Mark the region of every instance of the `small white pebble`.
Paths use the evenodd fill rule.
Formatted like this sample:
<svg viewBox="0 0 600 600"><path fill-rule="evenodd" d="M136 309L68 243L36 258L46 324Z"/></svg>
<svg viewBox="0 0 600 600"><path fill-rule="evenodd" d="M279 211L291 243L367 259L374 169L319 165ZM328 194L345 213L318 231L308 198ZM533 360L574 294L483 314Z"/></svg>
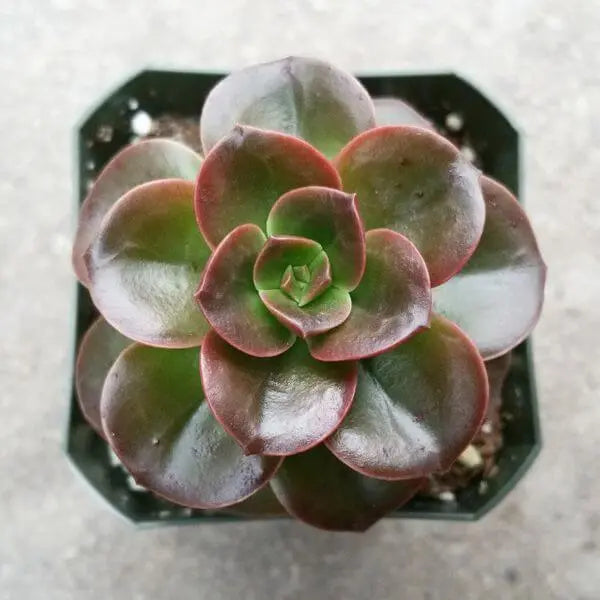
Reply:
<svg viewBox="0 0 600 600"><path fill-rule="evenodd" d="M131 123L131 129L134 134L141 137L146 136L150 133L152 129L153 123L152 119L149 114L144 111L138 111L132 116Z"/></svg>
<svg viewBox="0 0 600 600"><path fill-rule="evenodd" d="M484 423L481 428L481 432L485 434L490 434L492 431L492 424L488 421L484 422Z"/></svg>
<svg viewBox="0 0 600 600"><path fill-rule="evenodd" d="M441 501L446 502L455 502L456 500L455 494L451 491L447 490L440 493L439 493L438 497Z"/></svg>
<svg viewBox="0 0 600 600"><path fill-rule="evenodd" d="M88 179L86 182L85 187L86 185L86 191L89 192L92 188L94 184L94 180L92 179Z"/></svg>
<svg viewBox="0 0 600 600"><path fill-rule="evenodd" d="M472 147L468 146L463 146L460 150L461 154L470 162L474 162L476 160L477 156L474 149Z"/></svg>
<svg viewBox="0 0 600 600"><path fill-rule="evenodd" d="M96 134L97 139L102 142L110 142L113 137L113 128L108 125L102 125L98 127Z"/></svg>
<svg viewBox="0 0 600 600"><path fill-rule="evenodd" d="M131 110L137 110L139 107L139 101L135 98L130 98L128 101L128 108Z"/></svg>
<svg viewBox="0 0 600 600"><path fill-rule="evenodd" d="M458 458L458 461L466 467L470 469L474 469L479 467L483 465L483 460L481 454L475 446L471 444L464 450Z"/></svg>
<svg viewBox="0 0 600 600"><path fill-rule="evenodd" d="M484 480L481 480L478 487L478 491L480 495L481 495L485 494L488 490L489 486L488 482Z"/></svg>
<svg viewBox="0 0 600 600"><path fill-rule="evenodd" d="M458 132L463 126L463 120L461 115L457 113L449 113L446 117L445 123L447 128L451 131Z"/></svg>
<svg viewBox="0 0 600 600"><path fill-rule="evenodd" d="M170 517L171 515L171 511L167 510L160 510L158 514L159 519L165 519Z"/></svg>
<svg viewBox="0 0 600 600"><path fill-rule="evenodd" d="M95 164L93 160L87 160L85 164L87 170L92 170L95 168Z"/></svg>
<svg viewBox="0 0 600 600"><path fill-rule="evenodd" d="M182 510L182 512L183 516L187 517L191 517L193 513L192 509L187 507Z"/></svg>

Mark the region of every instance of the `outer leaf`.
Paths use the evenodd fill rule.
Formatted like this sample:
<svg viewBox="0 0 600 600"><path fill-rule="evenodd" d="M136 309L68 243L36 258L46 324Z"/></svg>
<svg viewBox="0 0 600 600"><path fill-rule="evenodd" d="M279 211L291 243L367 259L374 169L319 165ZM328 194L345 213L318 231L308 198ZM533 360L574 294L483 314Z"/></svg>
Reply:
<svg viewBox="0 0 600 600"><path fill-rule="evenodd" d="M269 235L289 235L305 237L319 242L327 254L332 268L332 277L336 286L351 291L358 285L364 271L365 258L364 232L356 202L356 196L327 188L313 186L294 190L283 195L272 208L267 221L267 231Z"/></svg>
<svg viewBox="0 0 600 600"><path fill-rule="evenodd" d="M372 356L385 351L402 342L428 324L431 307L431 294L427 269L421 256L412 243L400 234L390 230L382 229L367 232L366 237L367 260L365 273L358 288L351 294L352 310L347 320L337 328L324 334L308 339L311 354L319 360L328 361L348 360Z"/></svg>
<svg viewBox="0 0 600 600"><path fill-rule="evenodd" d="M176 503L195 508L216 508L236 503L251 495L269 480L280 464L280 459L257 456L244 456L240 448L215 420L204 399L198 371L199 349L169 351L135 344L122 353L110 371L103 390L101 404L102 422L106 436L114 451L139 484Z"/></svg>
<svg viewBox="0 0 600 600"><path fill-rule="evenodd" d="M159 180L140 185L124 195L106 216L97 237L85 256L90 282L90 290L94 303L107 321L124 335L132 339L149 345L169 347L190 347L200 344L208 326L193 297L199 278L210 252L196 226L193 209L193 184L183 180Z"/></svg>
<svg viewBox="0 0 600 600"><path fill-rule="evenodd" d="M393 480L424 476L434 472L447 470L475 435L485 414L488 397L488 385L485 367L475 347L460 329L442 317L437 316L432 319L430 328L389 352L362 363L353 407L340 427L326 443L332 452L342 461L354 469L369 476Z"/></svg>
<svg viewBox="0 0 600 600"><path fill-rule="evenodd" d="M304 139L329 157L333 156L353 137L375 125L373 107L369 95L359 82L351 75L319 60L295 57L254 66L232 73L213 88L203 107L200 126L203 149L207 152L238 123L279 131Z"/></svg>
<svg viewBox="0 0 600 600"><path fill-rule="evenodd" d="M392 229L407 236L416 246L424 258L429 270L432 286L441 284L462 268L475 249L483 230L485 215L485 207L479 183L479 173L459 152L451 143L433 132L414 127L379 127L366 132L350 142L335 160L342 179L345 191L357 193L366 230L383 227Z"/></svg>
<svg viewBox="0 0 600 600"><path fill-rule="evenodd" d="M241 224L252 223L264 228L271 207L282 194L292 189L313 184L336 188L342 187L339 176L330 162L321 154L304 141L284 134L247 127L237 126L214 147L204 161L197 180L195 201L198 224L208 243L215 247L232 229Z"/></svg>
<svg viewBox="0 0 600 600"><path fill-rule="evenodd" d="M264 306L253 284L253 272L254 264L266 240L261 230L256 225L248 224L237 227L219 245L208 262L201 282L196 294L196 299L209 322L221 337L241 351L254 356L273 356L284 352L293 345L295 336L275 319Z"/></svg>
<svg viewBox="0 0 600 600"><path fill-rule="evenodd" d="M533 231L525 213L511 193L497 182L486 177L481 179L487 210L485 229L480 243L472 258L458 275L434 292L435 309L457 323L473 339L484 359L490 359L505 353L527 337L538 320L543 302L546 268L538 248Z"/></svg>
<svg viewBox="0 0 600 600"><path fill-rule="evenodd" d="M394 97L380 97L373 99L377 126L395 126L408 125L415 126L430 130L435 131L433 124L410 105L402 100Z"/></svg>
<svg viewBox="0 0 600 600"><path fill-rule="evenodd" d="M261 298L268 310L283 324L299 336L305 338L325 332L343 323L351 313L352 303L350 295L346 291L331 287L310 303L301 307L280 290L269 290L259 292Z"/></svg>
<svg viewBox="0 0 600 600"><path fill-rule="evenodd" d="M104 438L104 434L100 420L100 401L102 389L107 373L118 356L131 342L108 324L103 318L98 317L83 336L79 347L75 370L75 386L80 407L87 420L97 433Z"/></svg>
<svg viewBox="0 0 600 600"><path fill-rule="evenodd" d="M270 359L254 358L240 352L227 344L212 331L203 343L201 357L201 374L206 397L214 414L224 427L241 445L247 454L286 455L306 450L323 440L338 426L350 407L356 385L357 363L326 364L314 360L307 351L305 344L298 342L286 354Z"/></svg>
<svg viewBox="0 0 600 600"><path fill-rule="evenodd" d="M301 237L285 236L277 236L268 238L256 260L253 272L254 285L258 290L279 289L284 275L288 266L300 266L310 264L322 251L321 246L315 241Z"/></svg>
<svg viewBox="0 0 600 600"><path fill-rule="evenodd" d="M79 280L85 285L89 285L89 278L83 256L98 232L103 218L120 197L140 184L159 179L178 178L195 181L202 159L194 151L181 143L165 139L154 139L128 146L116 155L101 172L81 207L78 228L75 239L72 257L74 269Z"/></svg>
<svg viewBox="0 0 600 600"><path fill-rule="evenodd" d="M409 500L420 488L424 483L424 479L397 481L385 481L366 477L342 464L322 445L309 451L286 458L276 475L271 481L271 486L277 498L290 514L309 524L323 529L334 530L364 531L387 513L397 508Z"/></svg>
<svg viewBox="0 0 600 600"><path fill-rule="evenodd" d="M223 512L241 516L251 516L272 517L287 516L288 514L274 495L270 485L266 485L242 502L223 509Z"/></svg>

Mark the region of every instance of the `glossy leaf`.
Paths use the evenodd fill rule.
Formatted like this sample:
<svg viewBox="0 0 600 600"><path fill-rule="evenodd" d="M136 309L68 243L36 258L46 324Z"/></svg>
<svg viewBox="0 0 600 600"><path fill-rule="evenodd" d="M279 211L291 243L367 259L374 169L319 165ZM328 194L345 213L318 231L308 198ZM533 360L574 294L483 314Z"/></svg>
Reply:
<svg viewBox="0 0 600 600"><path fill-rule="evenodd" d="M148 347L135 344L122 353L108 374L102 395L101 408L103 428L111 446L138 484L176 503L195 508L216 508L236 503L251 495L269 480L280 464L278 458L259 456L245 456L237 444L216 421L204 399L198 370L199 348L175 351Z"/></svg>
<svg viewBox="0 0 600 600"><path fill-rule="evenodd" d="M260 290L279 289L284 274L288 266L307 266L321 253L322 249L318 243L312 240L300 237L288 236L277 236L268 238L256 260L253 272L254 286Z"/></svg>
<svg viewBox="0 0 600 600"><path fill-rule="evenodd" d="M294 190L283 195L272 208L267 221L267 234L272 235L289 235L305 237L319 242L328 256L332 270L332 276L335 286L351 291L358 285L364 271L365 259L364 231L354 195L327 188L313 186Z"/></svg>
<svg viewBox="0 0 600 600"><path fill-rule="evenodd" d="M272 316L261 301L253 282L253 269L257 258L267 238L256 225L248 224L237 227L224 239L214 252L207 264L202 280L196 294L196 299L208 321L221 337L241 351L254 356L273 356L283 352L292 346L295 336Z"/></svg>
<svg viewBox="0 0 600 600"><path fill-rule="evenodd" d="M135 188L123 196L107 215L97 236L85 257L90 280L90 291L95 305L108 322L128 338L150 345L165 347L189 347L199 345L208 328L207 324L193 297L206 260L210 252L196 226L193 208L193 183L174 179L149 182Z"/></svg>
<svg viewBox="0 0 600 600"><path fill-rule="evenodd" d="M277 473L271 481L271 486L277 498L290 514L311 525L328 530L364 531L386 514L407 502L425 483L424 479L397 481L385 481L367 477L349 468L334 457L322 444L311 450L286 458Z"/></svg>
<svg viewBox="0 0 600 600"><path fill-rule="evenodd" d="M391 351L361 363L358 384L352 408L343 423L326 443L329 448L341 461L365 475L393 480L419 477L448 469L469 443L478 430L485 414L488 397L488 384L484 364L475 347L461 330L443 317L435 316L432 320L430 329L420 333Z"/></svg>
<svg viewBox="0 0 600 600"><path fill-rule="evenodd" d="M98 317L84 335L79 346L75 369L75 385L80 408L86 419L98 434L104 437L100 417L100 400L103 386L107 373L120 353L132 342L109 325L102 317Z"/></svg>
<svg viewBox="0 0 600 600"><path fill-rule="evenodd" d="M387 229L367 231L366 238L366 268L360 284L351 294L352 310L347 320L337 328L324 334L308 339L311 354L319 360L327 361L348 360L376 355L393 347L428 325L431 306L431 294L427 269L422 258L414 246L402 235Z"/></svg>
<svg viewBox="0 0 600 600"><path fill-rule="evenodd" d="M379 97L373 99L377 126L402 126L406 125L419 127L430 130L435 131L433 124L409 104L404 101L394 97Z"/></svg>
<svg viewBox="0 0 600 600"><path fill-rule="evenodd" d="M89 278L83 257L99 230L103 218L120 197L138 185L154 180L176 178L195 181L201 162L201 157L188 147L176 141L164 139L153 139L128 146L116 155L100 173L81 207L78 227L73 248L72 259L75 272L79 280L85 285L89 285Z"/></svg>
<svg viewBox="0 0 600 600"><path fill-rule="evenodd" d="M390 228L408 237L416 246L424 258L429 270L432 286L441 284L462 268L475 249L483 230L485 215L485 207L479 182L479 173L459 152L451 143L433 132L418 127L377 127L357 137L345 147L336 159L336 164L342 178L344 190L358 195L360 211L366 230L377 228Z"/></svg>
<svg viewBox="0 0 600 600"><path fill-rule="evenodd" d="M330 364L318 362L310 356L304 343L298 341L288 352L273 358L257 358L249 356L230 346L212 331L204 341L201 354L201 371L204 390L212 411L223 426L240 444L248 454L285 455L303 451L322 441L338 426L350 407L356 386L357 366L355 362Z"/></svg>
<svg viewBox="0 0 600 600"><path fill-rule="evenodd" d="M276 497L271 489L270 485L266 485L240 503L221 509L226 513L240 516L261 517L279 517L288 516L288 514Z"/></svg>
<svg viewBox="0 0 600 600"><path fill-rule="evenodd" d="M341 185L339 176L330 162L320 153L302 140L281 133L248 127L237 126L216 145L206 157L198 176L195 195L196 214L199 226L209 244L214 247L235 227L242 224L251 223L264 228L271 207L282 194L292 189L309 185L321 185L339 189Z"/></svg>
<svg viewBox="0 0 600 600"><path fill-rule="evenodd" d="M328 156L334 156L348 141L361 132L373 127L375 123L372 103L367 92L353 76L319 60L296 57L289 57L273 62L252 66L231 74L216 85L207 98L202 111L200 128L203 147L206 153L238 123L279 131L302 138Z"/></svg>
<svg viewBox="0 0 600 600"><path fill-rule="evenodd" d="M543 302L546 267L540 254L534 234L526 214L511 193L498 183L486 177L482 181L487 213L484 232L480 243L474 255L458 275L435 291L434 296L435 309L457 323L472 338L485 360L505 353L527 337L538 320Z"/></svg>
<svg viewBox="0 0 600 600"><path fill-rule="evenodd" d="M301 306L281 291L277 290L269 290L259 292L261 298L268 310L284 325L300 337L305 338L325 332L343 323L351 313L352 303L349 293L334 287L331 287L307 305Z"/></svg>

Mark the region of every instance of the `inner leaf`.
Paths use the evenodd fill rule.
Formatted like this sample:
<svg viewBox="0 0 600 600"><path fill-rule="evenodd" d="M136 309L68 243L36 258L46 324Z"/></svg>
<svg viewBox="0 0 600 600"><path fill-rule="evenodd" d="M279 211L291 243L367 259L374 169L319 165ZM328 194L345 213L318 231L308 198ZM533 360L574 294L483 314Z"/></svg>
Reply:
<svg viewBox="0 0 600 600"><path fill-rule="evenodd" d="M286 295L297 303L300 307L304 306L321 295L321 294L328 289L332 281L330 264L326 253L322 251L311 261L310 265L288 265L285 270L281 279L280 288Z"/></svg>

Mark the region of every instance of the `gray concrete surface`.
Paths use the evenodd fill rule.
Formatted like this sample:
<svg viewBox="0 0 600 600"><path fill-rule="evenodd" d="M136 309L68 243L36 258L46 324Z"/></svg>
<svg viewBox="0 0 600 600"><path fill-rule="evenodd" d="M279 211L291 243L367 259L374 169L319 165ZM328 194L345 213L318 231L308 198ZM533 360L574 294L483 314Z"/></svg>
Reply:
<svg viewBox="0 0 600 600"><path fill-rule="evenodd" d="M3 0L0 4L0 402L0 598L17 600L86 598L137 599L391 599L430 600L477 599L592 600L600 597L600 480L598 476L600 287L600 117L600 5L598 0L504 0L497 2L274 0L195 2L180 0ZM225 69L292 53L319 55L353 70L384 71L452 69L465 74L509 111L526 131L526 201L550 269L545 312L535 336L545 448L528 476L502 505L480 523L382 522L363 536L321 533L295 523L257 523L137 531L114 515L71 470L61 450L67 398L72 290L69 249L72 232L71 126L97 97L132 72L146 65L201 69Z"/></svg>

